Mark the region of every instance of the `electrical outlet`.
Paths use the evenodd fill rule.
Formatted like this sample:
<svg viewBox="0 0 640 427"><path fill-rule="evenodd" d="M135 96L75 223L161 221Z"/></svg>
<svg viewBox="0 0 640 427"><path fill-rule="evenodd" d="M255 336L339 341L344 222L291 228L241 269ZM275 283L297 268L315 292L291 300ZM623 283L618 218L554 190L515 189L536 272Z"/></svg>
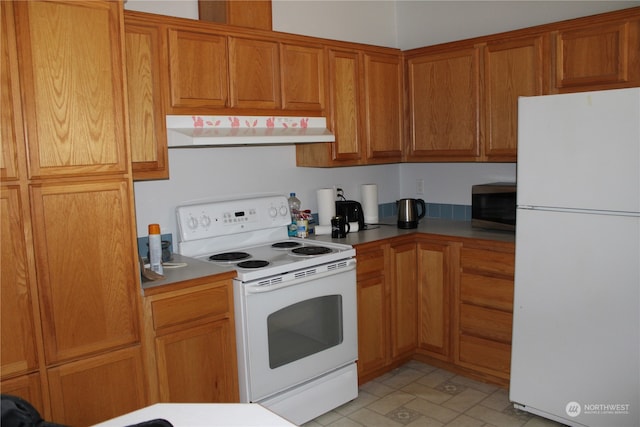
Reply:
<svg viewBox="0 0 640 427"><path fill-rule="evenodd" d="M416 194L421 195L425 194L424 193L424 180L422 179L417 179L416 184Z"/></svg>

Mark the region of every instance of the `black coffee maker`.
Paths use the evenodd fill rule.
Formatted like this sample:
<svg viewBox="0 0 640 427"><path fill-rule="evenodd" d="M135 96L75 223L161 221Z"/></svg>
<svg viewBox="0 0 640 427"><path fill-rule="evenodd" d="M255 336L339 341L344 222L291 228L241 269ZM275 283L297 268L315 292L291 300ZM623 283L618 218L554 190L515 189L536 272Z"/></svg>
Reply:
<svg viewBox="0 0 640 427"><path fill-rule="evenodd" d="M336 215L338 216L342 216L346 218L347 222L357 222L359 230L363 230L365 227L364 217L364 213L360 202L355 201L347 200L335 201Z"/></svg>

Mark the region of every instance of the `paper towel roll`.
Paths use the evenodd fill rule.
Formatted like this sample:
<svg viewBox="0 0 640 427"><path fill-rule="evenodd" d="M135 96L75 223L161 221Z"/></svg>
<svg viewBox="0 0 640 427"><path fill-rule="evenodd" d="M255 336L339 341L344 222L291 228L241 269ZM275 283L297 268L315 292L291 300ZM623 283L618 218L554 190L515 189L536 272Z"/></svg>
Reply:
<svg viewBox="0 0 640 427"><path fill-rule="evenodd" d="M335 197L333 188L323 188L317 190L318 217L318 221L319 225L331 225L331 218L335 216Z"/></svg>
<svg viewBox="0 0 640 427"><path fill-rule="evenodd" d="M332 226L330 225L316 225L315 228L315 234L318 235L330 235L332 231Z"/></svg>
<svg viewBox="0 0 640 427"><path fill-rule="evenodd" d="M376 184L363 184L361 187L362 204L364 216L364 222L368 224L373 224L378 223L378 192Z"/></svg>

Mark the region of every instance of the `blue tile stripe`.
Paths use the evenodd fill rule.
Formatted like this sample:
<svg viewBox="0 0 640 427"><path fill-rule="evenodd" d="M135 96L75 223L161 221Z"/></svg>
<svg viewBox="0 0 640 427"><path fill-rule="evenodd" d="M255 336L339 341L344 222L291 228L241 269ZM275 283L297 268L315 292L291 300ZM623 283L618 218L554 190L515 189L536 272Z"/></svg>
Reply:
<svg viewBox="0 0 640 427"><path fill-rule="evenodd" d="M454 220L471 221L471 206L469 205L446 204L436 203L426 203L427 212L425 218L449 219ZM395 202L391 203L388 203L379 205L379 215L381 218L397 216L397 207Z"/></svg>

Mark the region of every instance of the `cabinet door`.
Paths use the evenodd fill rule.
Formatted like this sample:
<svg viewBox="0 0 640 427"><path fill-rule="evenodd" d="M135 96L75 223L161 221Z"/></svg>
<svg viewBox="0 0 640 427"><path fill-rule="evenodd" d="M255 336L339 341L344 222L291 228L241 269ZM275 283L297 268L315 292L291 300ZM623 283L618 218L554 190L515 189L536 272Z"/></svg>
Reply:
<svg viewBox="0 0 640 427"><path fill-rule="evenodd" d="M393 359L409 356L414 352L417 346L418 332L418 289L416 263L417 259L417 251L415 241L392 243L391 248L391 255L393 278L391 286L391 327L392 355Z"/></svg>
<svg viewBox="0 0 640 427"><path fill-rule="evenodd" d="M52 410L52 418L58 423L71 426L81 426L92 425L141 408L147 404L144 388L145 384L141 352L140 348L136 346L58 366L48 371Z"/></svg>
<svg viewBox="0 0 640 427"><path fill-rule="evenodd" d="M228 77L227 40L226 36L203 32L176 29L171 27L168 32L170 88L171 92L170 101L167 106L167 114L189 114L193 112L188 108L223 108L228 106Z"/></svg>
<svg viewBox="0 0 640 427"><path fill-rule="evenodd" d="M608 23L599 25L594 24L581 28L555 32L555 81L556 89L560 92L570 92L578 90L592 90L613 88L629 86L629 82L635 80L637 85L640 72L636 69L640 55L638 41L638 20ZM633 40L629 34L633 34Z"/></svg>
<svg viewBox="0 0 640 427"><path fill-rule="evenodd" d="M419 303L420 307L419 318L419 347L435 357L449 361L451 353L450 337L451 331L451 311L453 284L456 279L455 268L458 264L458 253L456 244L433 241L424 241L420 239L418 243L418 259Z"/></svg>
<svg viewBox="0 0 640 427"><path fill-rule="evenodd" d="M0 325L1 333L1 374L3 378L29 372L37 369L37 357L35 341L34 316L30 289L31 277L27 259L27 246L25 240L25 225L23 221L23 209L19 187L4 188L0 190L1 252L0 285L1 289L0 308L1 321Z"/></svg>
<svg viewBox="0 0 640 427"><path fill-rule="evenodd" d="M386 259L384 245L377 245L374 247L365 249L357 248L357 277L358 319L358 372L360 383L364 382L377 374L376 370L380 370L390 363L390 345L389 328L390 324L389 305L389 291L385 273Z"/></svg>
<svg viewBox="0 0 640 427"><path fill-rule="evenodd" d="M155 179L168 178L167 149L167 139L164 108L163 107L164 97L163 93L166 83L163 78L162 68L166 62L161 59L164 46L159 26L138 24L128 19L125 23L125 46L128 98L128 104L131 146L131 159L134 179Z"/></svg>
<svg viewBox="0 0 640 427"><path fill-rule="evenodd" d="M229 71L231 86L231 107L238 108L276 109L281 107L280 92L280 75L278 46L276 42L235 37L229 37Z"/></svg>
<svg viewBox="0 0 640 427"><path fill-rule="evenodd" d="M282 92L283 110L298 110L321 111L325 109L325 56L324 49L320 46L305 46L287 43L282 43L280 52L281 58Z"/></svg>
<svg viewBox="0 0 640 427"><path fill-rule="evenodd" d="M168 402L213 403L238 402L237 371L235 362L236 354L233 337L233 329L230 320L227 319L172 333L156 338L156 351L158 375L161 401ZM233 361L231 366L223 361Z"/></svg>
<svg viewBox="0 0 640 427"><path fill-rule="evenodd" d="M125 179L101 182L73 183L34 186L31 190L33 207L35 251L46 361L50 364L137 342L139 338L136 292L140 286L136 281L137 266L133 262L132 227L129 183Z"/></svg>
<svg viewBox="0 0 640 427"><path fill-rule="evenodd" d="M408 76L411 132L408 153L408 161L426 160L474 160L480 155L479 146L480 131L479 124L479 53L475 47L448 52L438 53L409 58L408 63Z"/></svg>
<svg viewBox="0 0 640 427"><path fill-rule="evenodd" d="M364 54L364 77L365 115L367 150L367 163L379 163L397 161L401 160L403 140L403 75L402 64L400 56Z"/></svg>
<svg viewBox="0 0 640 427"><path fill-rule="evenodd" d="M484 48L485 116L485 128L484 155L488 161L516 161L517 154L518 96L527 96L542 95L548 76L546 64L543 54L546 52L545 45L546 38L541 35L501 42L488 43Z"/></svg>
<svg viewBox="0 0 640 427"><path fill-rule="evenodd" d="M11 2L0 2L0 43L0 47L3 59L0 63L0 100L2 107L0 111L0 179L4 182L18 178L18 163L17 155L18 145L23 144L21 107L17 65L17 59L15 41L15 31L13 19L13 8Z"/></svg>
<svg viewBox="0 0 640 427"><path fill-rule="evenodd" d="M20 72L29 152L29 172L31 177L112 173L125 173L128 169L128 158L126 148L125 109L123 68L120 41L121 4L117 2L102 2L88 1L80 2L31 1L15 3Z"/></svg>
<svg viewBox="0 0 640 427"><path fill-rule="evenodd" d="M360 80L361 72L360 53L356 51L345 51L329 49L329 73L331 116L331 127L337 139L333 145L332 159L347 164L357 164L362 157L363 132L362 127L361 87Z"/></svg>
<svg viewBox="0 0 640 427"><path fill-rule="evenodd" d="M46 413L43 403L40 374L34 373L35 374L25 375L18 377L9 379L1 382L0 387L2 394L8 394L19 397L27 401L39 412L41 416L46 417Z"/></svg>

